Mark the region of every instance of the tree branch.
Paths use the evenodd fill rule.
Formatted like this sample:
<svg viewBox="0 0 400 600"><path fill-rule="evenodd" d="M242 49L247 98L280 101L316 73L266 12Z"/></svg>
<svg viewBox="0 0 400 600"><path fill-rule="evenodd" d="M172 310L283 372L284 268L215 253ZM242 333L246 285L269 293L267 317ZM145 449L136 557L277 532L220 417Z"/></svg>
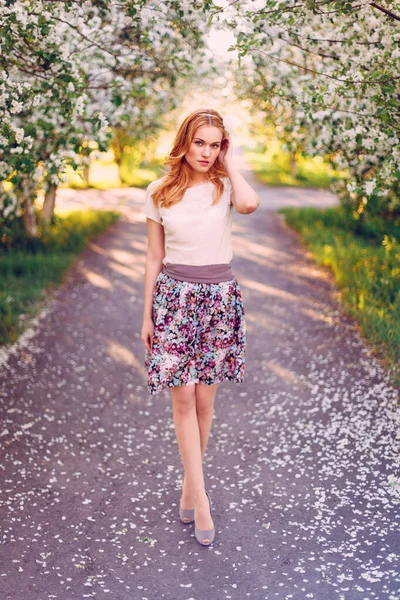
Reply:
<svg viewBox="0 0 400 600"><path fill-rule="evenodd" d="M284 42L288 44L289 46L293 46L299 48L303 52L314 55L319 56L323 58L329 58L336 61L340 61L340 57L333 55L324 54L324 53L303 48L300 44L285 38L277 36L271 36L270 39L280 39ZM313 39L311 38L301 36L296 33L291 33L288 29L283 27L284 30L294 37L306 40ZM362 65L356 65L367 71L370 69ZM349 62L353 63L354 61L349 58Z"/></svg>
<svg viewBox="0 0 400 600"><path fill-rule="evenodd" d="M349 39L337 40L331 39L315 38L308 36L302 36L297 32L274 21L270 19L266 19L272 26L277 27L281 29L291 35L295 37L314 42L344 43L343 44L349 43L349 44L353 43L357 45L378 45L381 41L373 42L368 42L370 41L362 42L353 39Z"/></svg>
<svg viewBox="0 0 400 600"><path fill-rule="evenodd" d="M291 7L288 7L282 10L281 8L275 9L268 11L259 10L252 13L253 14L267 15L272 13L287 12L292 12L298 8L305 8L305 4L298 4ZM392 11L386 8L381 6L375 2L369 2L370 6L374 7L392 18L400 21L400 16ZM341 12L341 9L337 9L339 10L325 11L320 10L318 14L331 14ZM361 8L361 5L357 5L351 8L355 9ZM323 2L319 3L317 2L314 4L324 4Z"/></svg>
<svg viewBox="0 0 400 600"><path fill-rule="evenodd" d="M399 80L400 76L396 77L392 77L384 79L378 80L366 80L358 81L343 79L329 75L325 73L317 71L296 63L277 57L266 52L256 48L253 48L248 51L251 52L258 52L273 59L309 72L323 76L340 82L340 83L361 84L378 84L385 83L389 81Z"/></svg>
<svg viewBox="0 0 400 600"><path fill-rule="evenodd" d="M118 61L118 54L115 53L110 50L108 50L105 46L98 43L91 39L81 32L79 28L77 26L73 25L67 21L53 15L52 18L53 18L58 21L67 25L78 32L79 35L84 39L89 42L93 45L97 47L101 50L109 54Z"/></svg>
<svg viewBox="0 0 400 600"><path fill-rule="evenodd" d="M337 107L333 105L328 105L312 104L312 108L322 108L324 109L329 108L337 112L342 112L356 115L373 119L377 121L382 122L382 120L380 116L372 114L363 113L346 109L342 109ZM280 100L286 101L286 102L299 107L303 110L304 106L300 102L294 101L290 98L280 98ZM396 129L400 131L400 127L395 125L393 121L389 121L388 124L384 124L385 126L389 125L394 129Z"/></svg>
<svg viewBox="0 0 400 600"><path fill-rule="evenodd" d="M252 14L266 15L274 13L287 13L295 11L297 9L301 9L308 8L303 4L296 4L290 7L286 7L283 9L279 8L267 11L265 11L262 9L253 12ZM342 12L342 9L337 9L339 10L325 11L320 10L318 14L331 14L339 12ZM362 5L355 5L352 9L357 9L362 7ZM323 2L315 2L315 5L321 4L324 5L327 3Z"/></svg>
<svg viewBox="0 0 400 600"><path fill-rule="evenodd" d="M395 14L394 12L381 6L374 2L370 2L370 5L375 8L381 11L392 18L392 19L399 20L400 22L400 15Z"/></svg>

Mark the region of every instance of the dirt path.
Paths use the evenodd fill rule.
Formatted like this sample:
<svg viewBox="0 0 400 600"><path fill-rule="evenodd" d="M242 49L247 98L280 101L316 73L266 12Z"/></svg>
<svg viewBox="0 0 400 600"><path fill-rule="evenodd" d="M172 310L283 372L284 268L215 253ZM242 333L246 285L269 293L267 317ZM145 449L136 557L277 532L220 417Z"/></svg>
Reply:
<svg viewBox="0 0 400 600"><path fill-rule="evenodd" d="M146 223L142 217L143 190L73 193L62 191L61 202L120 207L124 217L86 251L50 304L47 315L28 342L17 349L3 364L0 379L0 406L2 412L0 470L2 477L0 512L2 526L0 597L5 600L69 600L102 597L119 600L250 600L295 599L394 600L399 597L399 394L391 386L351 322L333 299L331 281L321 269L315 267L273 210L284 203L330 205L335 199L328 193L312 190L259 188L263 206L251 216L234 215L234 270L242 286L247 318L248 353L246 382L241 385L221 384L205 467L207 485L213 501L217 532L214 548L201 548L194 539L193 526L184 526L177 520L181 469L168 392L149 397L142 369L144 354L140 337Z"/></svg>

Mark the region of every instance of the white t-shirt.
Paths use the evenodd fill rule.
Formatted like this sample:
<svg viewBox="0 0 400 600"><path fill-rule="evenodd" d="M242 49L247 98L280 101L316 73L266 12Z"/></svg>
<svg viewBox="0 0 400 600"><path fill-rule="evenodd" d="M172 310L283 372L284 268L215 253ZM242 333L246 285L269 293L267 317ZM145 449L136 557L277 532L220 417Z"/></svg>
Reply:
<svg viewBox="0 0 400 600"><path fill-rule="evenodd" d="M155 207L151 196L162 179L158 179L150 183L146 191L144 212L147 217L159 223L164 227L165 243L165 256L163 260L164 264L204 265L217 264L229 264L233 256L231 236L232 214L233 205L230 201L230 194L232 187L228 177L221 177L224 184L224 190L221 197L217 203L212 206L212 193L215 185L209 181L191 188L187 188L181 201L168 208Z"/></svg>

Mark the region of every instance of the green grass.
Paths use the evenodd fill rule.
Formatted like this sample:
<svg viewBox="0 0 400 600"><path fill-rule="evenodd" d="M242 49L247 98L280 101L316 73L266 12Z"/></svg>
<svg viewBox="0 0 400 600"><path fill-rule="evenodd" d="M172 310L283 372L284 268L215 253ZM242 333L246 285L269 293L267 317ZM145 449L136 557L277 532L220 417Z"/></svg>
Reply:
<svg viewBox="0 0 400 600"><path fill-rule="evenodd" d="M319 188L328 188L334 179L342 178L347 174L343 173L335 172L330 165L319 156L311 158L299 156L297 160L297 175L295 178L291 172L289 155L281 150L279 140L270 141L266 150L261 146L254 148L245 148L244 153L246 159L254 171L258 179L265 184L272 186L289 186Z"/></svg>
<svg viewBox="0 0 400 600"><path fill-rule="evenodd" d="M41 308L49 290L62 281L65 271L87 245L90 238L103 231L119 218L118 212L87 210L85 211L75 211L63 217L55 216L55 223L34 242L21 241L19 246L0 252L0 345L14 342L22 332L27 318L36 315Z"/></svg>
<svg viewBox="0 0 400 600"><path fill-rule="evenodd" d="M362 228L347 217L343 210L337 207L324 210L309 208L289 208L281 210L288 224L300 233L302 239L311 252L317 262L329 268L333 271L344 305L360 324L364 335L370 341L377 352L382 356L393 373L395 382L400 384L400 219L386 224L392 235L382 234L382 220L370 221L366 227Z"/></svg>
<svg viewBox="0 0 400 600"><path fill-rule="evenodd" d="M145 187L152 181L160 177L165 168L161 159L157 161L155 160L147 164L138 165L128 156L124 162L122 168L122 175L125 182L121 182L119 171L117 165L113 159L104 155L93 161L90 168L89 187L97 189L105 189L127 187ZM66 173L69 182L64 187L70 187L74 189L85 189L85 185L81 175L81 170L74 171L72 168L67 168Z"/></svg>

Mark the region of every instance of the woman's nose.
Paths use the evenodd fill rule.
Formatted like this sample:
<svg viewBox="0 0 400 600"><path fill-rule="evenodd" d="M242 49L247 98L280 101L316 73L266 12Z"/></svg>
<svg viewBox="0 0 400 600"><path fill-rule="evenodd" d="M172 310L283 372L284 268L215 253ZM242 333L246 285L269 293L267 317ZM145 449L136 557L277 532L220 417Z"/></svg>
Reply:
<svg viewBox="0 0 400 600"><path fill-rule="evenodd" d="M208 146L204 146L203 149L202 155L207 157L210 156L210 150Z"/></svg>

